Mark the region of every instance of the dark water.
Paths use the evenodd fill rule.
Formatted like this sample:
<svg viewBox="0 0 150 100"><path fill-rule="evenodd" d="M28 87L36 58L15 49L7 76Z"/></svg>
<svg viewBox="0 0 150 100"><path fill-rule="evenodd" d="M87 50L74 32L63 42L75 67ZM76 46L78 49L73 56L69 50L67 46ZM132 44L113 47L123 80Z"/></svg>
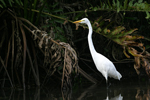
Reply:
<svg viewBox="0 0 150 100"><path fill-rule="evenodd" d="M148 82L142 82L142 83L137 81L133 82L128 81L126 82L118 82L118 83L114 85L112 84L107 90L106 85L100 85L102 84L96 85L84 83L80 84L81 85L74 86L72 90L64 90L63 92L61 91L59 86L58 85L54 86L50 86L49 88L44 88L38 89L40 88L34 88L26 89L25 91L20 89L12 89L8 88L2 89L0 91L0 100L150 100L150 86Z"/></svg>

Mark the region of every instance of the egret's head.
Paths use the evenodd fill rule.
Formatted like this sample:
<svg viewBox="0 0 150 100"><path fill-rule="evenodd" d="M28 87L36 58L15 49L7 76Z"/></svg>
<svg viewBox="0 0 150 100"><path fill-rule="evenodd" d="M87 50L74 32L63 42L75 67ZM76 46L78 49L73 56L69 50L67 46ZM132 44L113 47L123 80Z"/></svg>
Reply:
<svg viewBox="0 0 150 100"><path fill-rule="evenodd" d="M84 23L86 24L90 21L86 18L83 18L83 19L73 22L74 23Z"/></svg>

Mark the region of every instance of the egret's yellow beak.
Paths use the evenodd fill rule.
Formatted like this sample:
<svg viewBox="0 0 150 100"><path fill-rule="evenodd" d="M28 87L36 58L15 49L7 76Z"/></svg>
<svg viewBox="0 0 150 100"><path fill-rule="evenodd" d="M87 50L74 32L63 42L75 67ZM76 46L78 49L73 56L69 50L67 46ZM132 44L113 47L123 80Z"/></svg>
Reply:
<svg viewBox="0 0 150 100"><path fill-rule="evenodd" d="M84 20L80 20L73 22L74 23L79 23L83 21Z"/></svg>

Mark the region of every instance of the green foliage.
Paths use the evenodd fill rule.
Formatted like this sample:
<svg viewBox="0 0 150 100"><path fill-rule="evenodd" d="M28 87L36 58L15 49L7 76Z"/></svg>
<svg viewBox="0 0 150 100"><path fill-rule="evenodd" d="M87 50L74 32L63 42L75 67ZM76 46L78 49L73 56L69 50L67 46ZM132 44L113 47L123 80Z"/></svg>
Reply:
<svg viewBox="0 0 150 100"><path fill-rule="evenodd" d="M32 1L24 0L25 1L19 0L1 0L0 2L1 2L0 6L1 8L5 8L14 7L18 15L19 16L24 18L28 20L35 25L37 25L45 30L50 34L50 32L54 32L51 34L54 34L55 37L52 38L59 39L61 41L66 41L65 34L64 30L62 29L63 27L64 20L60 19L61 18L67 19L65 18L67 17L63 15L63 10L60 6L59 2L51 1L51 2L47 0L30 0ZM50 16L50 14L52 15L56 15L54 16ZM15 8L18 7L17 9ZM35 11L36 9L36 13Z"/></svg>
<svg viewBox="0 0 150 100"><path fill-rule="evenodd" d="M133 41L137 39L141 39L144 37L140 36L128 36L138 29L134 28L136 29L132 29L128 31L125 30L125 27L121 26L115 27L115 29L109 29L109 25L110 27L112 23L110 23L104 27L104 20L102 20L102 15L100 18L95 21L94 22L92 25L94 31L114 41L115 42L120 45L126 46L129 44L125 41L131 41L133 44L132 40Z"/></svg>
<svg viewBox="0 0 150 100"><path fill-rule="evenodd" d="M0 3L0 8L5 8L10 6L11 7L14 5L12 4L17 4L21 6L23 6L23 4L21 0L0 0L1 4ZM26 1L27 0L25 0L25 1Z"/></svg>
<svg viewBox="0 0 150 100"><path fill-rule="evenodd" d="M150 4L149 4L145 1L141 0L135 1L137 0L126 0L122 1L118 0L112 0L112 5L109 0L107 0L107 2L100 3L102 4L97 6L92 6L91 4L91 7L89 9L93 11L103 10L116 11L118 13L121 11L135 11L144 12L146 13L146 17L144 18L149 19L150 17L150 13L149 15L150 9Z"/></svg>
<svg viewBox="0 0 150 100"><path fill-rule="evenodd" d="M58 39L62 41L66 41L66 39L64 33L65 33L63 29L63 26L62 26L64 22L64 20L56 18L57 17L54 17L41 13L41 16L48 21L41 27L43 28L52 29L50 30L54 32L52 33L55 33L55 39ZM63 15L63 9L59 8L59 3L57 2L52 5L48 5L50 4L46 3L44 9L43 7L43 12L50 13L54 15L58 16L62 18L66 18L67 17ZM51 32L48 33L49 35L50 33Z"/></svg>

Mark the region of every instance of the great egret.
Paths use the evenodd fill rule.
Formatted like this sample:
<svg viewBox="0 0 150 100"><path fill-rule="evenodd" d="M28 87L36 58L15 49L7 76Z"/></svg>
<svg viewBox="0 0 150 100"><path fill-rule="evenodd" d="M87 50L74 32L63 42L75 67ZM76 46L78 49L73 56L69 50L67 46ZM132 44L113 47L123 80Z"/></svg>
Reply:
<svg viewBox="0 0 150 100"><path fill-rule="evenodd" d="M108 77L112 77L112 78L120 80L120 79L122 76L116 69L113 63L107 58L101 54L97 52L96 51L93 44L92 39L92 30L93 32L92 27L90 22L87 18L83 18L83 19L73 22L74 23L83 23L87 24L88 28L89 28L88 39L89 48L94 62L96 66L96 67L102 74L105 78L106 80L106 84L108 80Z"/></svg>

